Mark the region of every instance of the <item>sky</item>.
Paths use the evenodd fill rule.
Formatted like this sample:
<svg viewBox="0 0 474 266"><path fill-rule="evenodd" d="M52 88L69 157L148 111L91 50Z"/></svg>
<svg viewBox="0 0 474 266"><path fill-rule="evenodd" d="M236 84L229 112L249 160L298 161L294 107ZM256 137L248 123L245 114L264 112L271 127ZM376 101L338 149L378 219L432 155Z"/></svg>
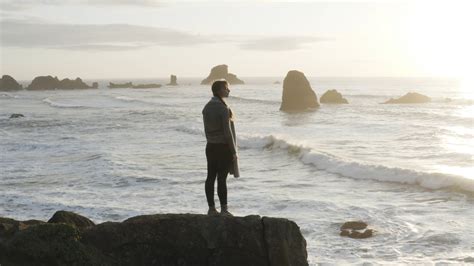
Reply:
<svg viewBox="0 0 474 266"><path fill-rule="evenodd" d="M201 1L111 0L0 0L0 74L8 74L19 80L30 80L36 76L51 75L61 78L142 78L165 77L174 74L183 77L206 77L213 66L227 63L230 72L242 77L261 76L283 77L291 69L301 70L308 76L385 77L472 77L474 57L471 50L474 45L472 32L474 1L425 1L421 0L403 1L390 0L370 1Z"/></svg>

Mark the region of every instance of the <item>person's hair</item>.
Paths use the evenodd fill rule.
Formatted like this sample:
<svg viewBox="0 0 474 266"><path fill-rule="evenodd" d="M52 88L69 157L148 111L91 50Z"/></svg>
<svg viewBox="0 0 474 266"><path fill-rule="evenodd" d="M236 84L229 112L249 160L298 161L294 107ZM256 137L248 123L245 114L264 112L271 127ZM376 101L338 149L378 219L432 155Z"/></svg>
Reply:
<svg viewBox="0 0 474 266"><path fill-rule="evenodd" d="M225 87L225 85L228 85L228 82L224 79L220 80L218 80L214 81L211 87L213 95L219 99L226 107L228 107L225 101L219 96L218 91ZM230 120L233 120L233 114L231 109L229 107L229 116Z"/></svg>
<svg viewBox="0 0 474 266"><path fill-rule="evenodd" d="M218 91L225 87L225 85L228 85L228 82L225 80L217 80L213 82L211 89L214 96L218 96Z"/></svg>

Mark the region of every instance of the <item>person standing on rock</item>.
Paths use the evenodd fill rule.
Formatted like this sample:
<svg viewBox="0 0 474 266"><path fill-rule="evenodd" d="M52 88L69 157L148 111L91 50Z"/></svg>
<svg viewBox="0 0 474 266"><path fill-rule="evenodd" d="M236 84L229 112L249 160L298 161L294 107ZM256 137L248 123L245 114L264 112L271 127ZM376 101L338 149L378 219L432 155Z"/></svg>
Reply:
<svg viewBox="0 0 474 266"><path fill-rule="evenodd" d="M217 176L217 190L221 208L220 215L233 216L228 210L227 201L227 186L226 182L229 171L235 177L239 177L235 129L233 119L233 114L224 99L229 96L229 83L225 80L220 80L213 82L212 87L213 98L206 104L202 112L203 116L205 134L207 141L206 149L207 167L207 178L205 184L205 192L209 208L208 215L217 215L220 213L215 209L214 196L214 185Z"/></svg>

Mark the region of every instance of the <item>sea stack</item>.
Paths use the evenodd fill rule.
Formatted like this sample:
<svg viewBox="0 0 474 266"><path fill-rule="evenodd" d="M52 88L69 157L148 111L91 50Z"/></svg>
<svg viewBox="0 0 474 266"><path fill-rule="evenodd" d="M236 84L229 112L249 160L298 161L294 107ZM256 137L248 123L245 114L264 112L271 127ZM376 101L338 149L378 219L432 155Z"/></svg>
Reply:
<svg viewBox="0 0 474 266"><path fill-rule="evenodd" d="M385 104L409 104L422 103L426 103L431 101L431 98L427 96L418 93L414 93L410 92L401 97L397 99L394 99L392 98L384 103Z"/></svg>
<svg viewBox="0 0 474 266"><path fill-rule="evenodd" d="M89 86L83 82L80 78L76 78L75 80L71 80L67 78L62 80L61 80L58 85L58 88L61 89L65 90L80 89L84 89L91 88L91 86Z"/></svg>
<svg viewBox="0 0 474 266"><path fill-rule="evenodd" d="M201 85L205 85L210 84L215 80L223 79L227 80L230 84L244 84L244 81L240 80L236 75L228 72L228 66L224 64L223 65L219 65L212 68L210 73L208 77L201 82Z"/></svg>
<svg viewBox="0 0 474 266"><path fill-rule="evenodd" d="M22 88L22 86L12 77L8 75L3 75L1 79L0 80L0 91L10 91L21 90Z"/></svg>
<svg viewBox="0 0 474 266"><path fill-rule="evenodd" d="M58 89L59 87L59 80L57 77L53 77L49 75L47 76L41 76L35 77L31 83L27 88L27 90L51 90Z"/></svg>
<svg viewBox="0 0 474 266"><path fill-rule="evenodd" d="M320 98L320 103L331 104L348 104L348 103L347 99L343 98L342 94L340 93L336 90L327 90Z"/></svg>
<svg viewBox="0 0 474 266"><path fill-rule="evenodd" d="M285 111L303 111L311 108L315 108L319 107L317 97L315 93L312 89L307 79L303 73L295 70L290 70L284 80L283 85L282 102L280 110Z"/></svg>
<svg viewBox="0 0 474 266"><path fill-rule="evenodd" d="M132 88L133 86L132 82L121 83L117 83L109 82L108 88Z"/></svg>
<svg viewBox="0 0 474 266"><path fill-rule="evenodd" d="M39 76L34 78L32 82L27 88L27 90L49 90L60 89L64 90L81 89L85 89L94 88L93 86L89 86L85 83L79 78L74 79L76 80L71 80L67 78L60 80L56 77L53 77L49 75L47 76Z"/></svg>
<svg viewBox="0 0 474 266"><path fill-rule="evenodd" d="M169 86L175 86L179 85L177 83L177 76L175 75L171 75L170 78L170 83L166 84Z"/></svg>

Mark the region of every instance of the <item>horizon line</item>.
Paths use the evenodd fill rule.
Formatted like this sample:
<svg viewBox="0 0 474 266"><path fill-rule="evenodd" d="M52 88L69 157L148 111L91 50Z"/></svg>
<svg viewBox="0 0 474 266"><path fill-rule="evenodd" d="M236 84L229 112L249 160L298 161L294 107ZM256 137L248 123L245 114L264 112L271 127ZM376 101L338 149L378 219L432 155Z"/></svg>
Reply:
<svg viewBox="0 0 474 266"><path fill-rule="evenodd" d="M460 79L463 77L449 76L312 76L304 75L308 78L343 78L347 79L352 78L383 78L390 79L390 78L394 79L398 78L413 79ZM85 78L79 77L83 80L89 80L87 81L96 80L117 80L140 79L169 79L171 76L162 76L160 77L112 77L90 78ZM286 75L284 76L239 76L240 79L251 78L275 78L284 79ZM178 80L181 78L192 79L205 79L205 77L199 76L177 76ZM48 75L39 75L27 80L25 79L14 79L21 82L26 81L32 81L35 77L44 76L48 76ZM79 76L73 77L61 77L57 75L50 75L49 76L58 77L59 79L63 79L67 78L72 79L78 78ZM11 77L15 78L14 76L10 75ZM7 74L1 74L4 75L9 75Z"/></svg>

